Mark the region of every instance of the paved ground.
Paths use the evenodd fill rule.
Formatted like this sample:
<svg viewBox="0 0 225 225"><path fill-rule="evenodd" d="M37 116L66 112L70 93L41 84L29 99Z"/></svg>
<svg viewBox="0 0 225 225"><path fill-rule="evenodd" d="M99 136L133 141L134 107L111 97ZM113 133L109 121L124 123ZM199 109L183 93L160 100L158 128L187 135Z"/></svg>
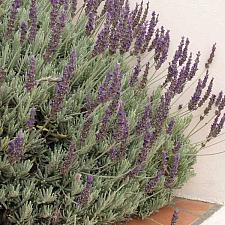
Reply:
<svg viewBox="0 0 225 225"><path fill-rule="evenodd" d="M200 225L198 224L207 225L221 225L225 224L225 209L224 211L222 211L224 214L220 215L222 219L222 215L223 215L223 222L217 222L215 217L215 222L204 222L208 217L213 218L212 214L220 208L218 205L199 201L188 200L186 199L178 198L176 199L175 200L175 204L161 209L156 213L152 215L148 218L144 220L133 220L127 223L121 225L171 225L171 219L175 208L178 208L180 212L179 213L179 219L176 225Z"/></svg>

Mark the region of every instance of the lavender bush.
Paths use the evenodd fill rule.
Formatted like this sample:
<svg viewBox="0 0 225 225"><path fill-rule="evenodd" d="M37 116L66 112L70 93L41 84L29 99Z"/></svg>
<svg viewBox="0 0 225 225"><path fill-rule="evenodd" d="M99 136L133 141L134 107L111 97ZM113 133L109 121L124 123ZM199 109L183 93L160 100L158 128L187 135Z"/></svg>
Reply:
<svg viewBox="0 0 225 225"><path fill-rule="evenodd" d="M210 78L209 69L214 58L216 46L214 45L212 51L203 71L199 73L200 53L189 53L189 39L182 38L172 59L168 59L170 40L170 31L158 26L158 16L156 12L150 12L150 6L142 3L131 9L128 1L120 0L87 0L82 3L75 0L10 0L0 2L0 42L1 46L0 65L0 224L11 225L52 224L81 225L108 224L125 220L133 215L144 217L170 202L176 189L180 188L194 174L193 167L198 153L213 139L220 135L225 121L224 107L225 99L223 92L213 93L213 78ZM205 124L211 124L211 129L206 139L198 143L191 143L191 136L202 129ZM180 105L178 100L191 86L197 86L187 102ZM193 126L193 113L197 110L202 113L197 124Z"/></svg>

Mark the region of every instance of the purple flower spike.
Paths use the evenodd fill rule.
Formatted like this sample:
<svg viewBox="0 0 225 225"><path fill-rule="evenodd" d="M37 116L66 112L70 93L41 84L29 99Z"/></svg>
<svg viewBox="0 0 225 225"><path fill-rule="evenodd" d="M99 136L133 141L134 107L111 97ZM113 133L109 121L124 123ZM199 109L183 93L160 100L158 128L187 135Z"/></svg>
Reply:
<svg viewBox="0 0 225 225"><path fill-rule="evenodd" d="M45 61L50 62L52 58L57 50L60 42L63 31L65 27L66 23L67 16L66 11L62 11L58 16L56 22L52 22L54 23L50 25L52 26L50 38L47 48L47 49L44 55L44 57Z"/></svg>
<svg viewBox="0 0 225 225"><path fill-rule="evenodd" d="M86 15L87 15L91 12L93 12L94 4L94 0L86 0L88 1L84 1L86 2L85 11Z"/></svg>
<svg viewBox="0 0 225 225"><path fill-rule="evenodd" d="M145 23L148 15L149 9L149 4L150 6L149 0L146 5L146 7L144 11L144 13L141 19L140 24L141 24Z"/></svg>
<svg viewBox="0 0 225 225"><path fill-rule="evenodd" d="M133 178L139 175L143 169L145 167L143 166L145 165L142 164L138 165L133 168L129 171L128 176L129 178Z"/></svg>
<svg viewBox="0 0 225 225"><path fill-rule="evenodd" d="M179 211L180 210L176 209L175 210L172 217L171 224L172 225L176 225L178 221L179 217Z"/></svg>
<svg viewBox="0 0 225 225"><path fill-rule="evenodd" d="M155 36L154 39L153 39L151 44L148 49L148 52L150 52L155 48L156 44L157 43L160 36L160 34L159 36L160 32L158 28L155 32Z"/></svg>
<svg viewBox="0 0 225 225"><path fill-rule="evenodd" d="M21 160L22 156L23 156L24 142L24 134L21 129L18 134L17 137L10 141L8 145L8 149L7 153L10 161L12 163L14 163L20 160Z"/></svg>
<svg viewBox="0 0 225 225"><path fill-rule="evenodd" d="M63 107L64 103L64 99L69 90L70 86L69 87L71 80L72 79L75 71L77 58L76 57L76 52L74 51L72 51L70 55L69 63L68 63L63 72L63 76L62 77L58 82L56 86L54 98L52 99L51 106L51 115L54 116L59 112L60 112Z"/></svg>
<svg viewBox="0 0 225 225"><path fill-rule="evenodd" d="M162 51L164 47L164 42L165 30L163 26L161 28L159 37L156 40L154 46L155 51L154 58L155 63L157 63L158 62Z"/></svg>
<svg viewBox="0 0 225 225"><path fill-rule="evenodd" d="M176 86L174 92L175 90L177 94L181 94L183 92L188 76L188 74L186 70L186 67L183 67L180 72L179 77L178 77Z"/></svg>
<svg viewBox="0 0 225 225"><path fill-rule="evenodd" d="M113 115L118 105L118 99L114 99L110 104L107 109L106 109L102 119L100 129L96 135L97 142L100 142L104 140L108 134L109 127L112 115Z"/></svg>
<svg viewBox="0 0 225 225"><path fill-rule="evenodd" d="M132 88L138 81L138 77L141 71L141 59L139 55L137 58L137 63L134 69L134 71L132 75L129 83Z"/></svg>
<svg viewBox="0 0 225 225"><path fill-rule="evenodd" d="M51 0L52 10L51 8L50 17L50 28L52 31L57 23L57 21L59 14L59 1L57 0Z"/></svg>
<svg viewBox="0 0 225 225"><path fill-rule="evenodd" d="M88 204L90 197L91 191L93 184L93 180L94 180L93 176L89 175L87 178L86 184L82 192L78 198L78 204L79 208L83 208L84 207Z"/></svg>
<svg viewBox="0 0 225 225"><path fill-rule="evenodd" d="M169 123L167 129L167 134L172 135L173 130L175 126L175 120L176 119L172 118Z"/></svg>
<svg viewBox="0 0 225 225"><path fill-rule="evenodd" d="M204 89L206 87L209 76L209 72L207 69L204 79L202 81L202 88Z"/></svg>
<svg viewBox="0 0 225 225"><path fill-rule="evenodd" d="M180 151L182 146L181 142L177 141L175 144L175 145L172 151L173 151L174 154L180 153L178 152Z"/></svg>
<svg viewBox="0 0 225 225"><path fill-rule="evenodd" d="M217 128L220 115L219 113L215 118L211 126L210 132L208 136L209 139L213 137L216 137L217 135Z"/></svg>
<svg viewBox="0 0 225 225"><path fill-rule="evenodd" d="M143 53L147 50L151 39L154 33L156 25L157 25L158 21L158 14L156 18L156 13L154 12L153 11L152 16L150 22L148 26L148 28L145 38L145 42L142 49L141 53Z"/></svg>
<svg viewBox="0 0 225 225"><path fill-rule="evenodd" d="M212 78L204 95L200 101L199 100L198 107L201 107L207 100L210 96L212 91L213 83L214 79Z"/></svg>
<svg viewBox="0 0 225 225"><path fill-rule="evenodd" d="M32 130L35 124L36 120L35 116L36 118L36 108L34 107L32 107L30 111L30 116L28 122L27 120L27 125L30 130Z"/></svg>
<svg viewBox="0 0 225 225"><path fill-rule="evenodd" d="M91 35L91 34L95 27L95 14L92 12L91 11L88 15L88 21L86 27L86 33L87 35Z"/></svg>
<svg viewBox="0 0 225 225"><path fill-rule="evenodd" d="M187 38L185 43L185 47L184 48L180 59L179 60L179 66L184 65L182 64L186 61L188 54L188 47L190 43L189 39Z"/></svg>
<svg viewBox="0 0 225 225"><path fill-rule="evenodd" d="M208 69L210 65L210 63L211 65L215 56L216 47L216 43L215 43L212 48L212 50L209 58L206 64L205 63L205 68L207 68Z"/></svg>
<svg viewBox="0 0 225 225"><path fill-rule="evenodd" d="M20 31L20 42L22 46L25 42L27 37L28 27L27 23L26 22L22 22L21 24Z"/></svg>
<svg viewBox="0 0 225 225"><path fill-rule="evenodd" d="M132 17L132 21L134 21L137 15L139 7L138 3L136 3L136 5L134 9L131 13Z"/></svg>
<svg viewBox="0 0 225 225"><path fill-rule="evenodd" d="M110 159L113 161L118 161L124 159L126 155L127 151L127 145L126 140L123 140L117 148L115 147L112 148L109 153L110 153Z"/></svg>
<svg viewBox="0 0 225 225"><path fill-rule="evenodd" d="M158 45L155 50L156 50L156 54L157 52L157 47L160 49L158 49L159 53L157 54L159 54L159 58L157 59L156 60L157 63L155 67L156 70L160 69L160 68L165 61L166 61L168 54L169 49L170 41L169 31L167 31L165 35L166 36L161 37L158 41L159 45Z"/></svg>
<svg viewBox="0 0 225 225"><path fill-rule="evenodd" d="M143 0L142 0L141 4L137 12L137 13L133 19L134 23L133 21L133 28L134 28L139 24L143 10Z"/></svg>
<svg viewBox="0 0 225 225"><path fill-rule="evenodd" d="M63 6L65 11L67 11L69 8L70 1L69 3L70 0L60 0L60 4Z"/></svg>
<svg viewBox="0 0 225 225"><path fill-rule="evenodd" d="M31 92L34 89L36 85L36 78L35 80L36 72L36 60L34 56L32 56L30 60L30 63L29 68L26 74L25 89L26 87L27 92Z"/></svg>
<svg viewBox="0 0 225 225"><path fill-rule="evenodd" d="M157 114L155 120L155 127L158 129L160 129L165 121L166 121L168 114L169 114L170 104L173 96L170 91L167 91L164 96L161 97L161 101L159 105L157 110Z"/></svg>
<svg viewBox="0 0 225 225"><path fill-rule="evenodd" d="M115 75L114 77L113 73L108 73L105 80L101 86L99 88L98 92L97 101L100 103L104 103L108 101L112 96L113 93L110 92L110 86L112 89L112 85L111 87L113 80L114 78L115 80Z"/></svg>
<svg viewBox="0 0 225 225"><path fill-rule="evenodd" d="M118 149L114 147L110 150L110 158L112 161L116 161L118 158Z"/></svg>
<svg viewBox="0 0 225 225"><path fill-rule="evenodd" d="M161 178L163 175L163 171L161 170L159 170L155 178L151 179L146 185L145 189L146 193L151 194L156 189L159 182L160 182Z"/></svg>
<svg viewBox="0 0 225 225"><path fill-rule="evenodd" d="M77 9L77 0L71 0L71 16L74 17Z"/></svg>
<svg viewBox="0 0 225 225"><path fill-rule="evenodd" d="M107 17L110 23L114 27L116 27L118 22L120 19L121 9L122 9L120 0L109 0L107 12Z"/></svg>
<svg viewBox="0 0 225 225"><path fill-rule="evenodd" d="M120 64L116 64L115 71L113 73L113 79L109 89L109 92L110 96L114 98L114 99L118 99L120 97L122 85L122 76L123 78L121 71Z"/></svg>
<svg viewBox="0 0 225 225"><path fill-rule="evenodd" d="M148 78L149 71L150 67L150 63L148 62L146 65L144 73L142 79L140 83L140 87L143 89L147 86Z"/></svg>
<svg viewBox="0 0 225 225"><path fill-rule="evenodd" d="M200 55L200 53L199 51L196 57L195 61L190 71L188 79L189 81L195 76L197 71L198 71L198 67Z"/></svg>
<svg viewBox="0 0 225 225"><path fill-rule="evenodd" d="M218 109L216 113L219 114L220 114L223 109L224 109L225 105L225 96L223 96L223 98L221 100L219 106L218 104Z"/></svg>
<svg viewBox="0 0 225 225"><path fill-rule="evenodd" d="M15 30L16 22L18 11L21 6L22 3L21 0L14 0L12 3L10 11L10 13L8 21L6 33L6 37L7 39L11 39L13 35L13 33Z"/></svg>
<svg viewBox="0 0 225 225"><path fill-rule="evenodd" d="M142 49L145 42L145 37L146 33L147 23L145 23L141 25L140 30L140 31L137 36L134 46L134 52L131 53L137 55L141 52L141 48Z"/></svg>
<svg viewBox="0 0 225 225"><path fill-rule="evenodd" d="M183 54L184 41L184 37L182 37L179 45L177 51L176 51L173 59L175 63L176 61L176 64L179 60L179 58L180 60Z"/></svg>
<svg viewBox="0 0 225 225"><path fill-rule="evenodd" d="M168 153L166 151L162 151L162 168L163 174L164 176L167 169L168 163Z"/></svg>
<svg viewBox="0 0 225 225"><path fill-rule="evenodd" d="M144 141L143 146L140 152L137 160L137 164L141 164L146 161L146 160L148 156L148 154L151 149L151 148L155 142L157 138L157 134L155 133L151 133L147 131L146 130L144 137Z"/></svg>
<svg viewBox="0 0 225 225"><path fill-rule="evenodd" d="M116 128L113 135L115 140L118 142L125 141L127 140L128 136L128 122L126 117L126 113L125 111L123 102L119 102L117 117L117 121Z"/></svg>
<svg viewBox="0 0 225 225"><path fill-rule="evenodd" d="M123 32L123 27L120 26L122 26L121 22L119 22L116 27L113 27L112 26L110 35L109 40L109 49L111 54L115 54L117 50L118 49L120 44L120 40L121 32Z"/></svg>
<svg viewBox="0 0 225 225"><path fill-rule="evenodd" d="M202 89L202 81L200 80L199 79L198 84L195 90L194 94L191 99L189 103L188 104L188 109L191 111L196 110L201 97Z"/></svg>
<svg viewBox="0 0 225 225"><path fill-rule="evenodd" d="M140 135L147 131L151 126L151 121L150 121L152 117L152 112L151 105L152 107L152 102L150 102L146 105L143 116L140 119L137 124L136 129L137 134Z"/></svg>
<svg viewBox="0 0 225 225"><path fill-rule="evenodd" d="M212 94L212 96L210 98L208 105L205 109L204 112L204 116L209 115L207 114L211 111L213 104L214 104L216 99L216 95L214 94ZM220 115L220 112L219 113Z"/></svg>
<svg viewBox="0 0 225 225"><path fill-rule="evenodd" d="M31 3L29 15L29 23L30 27L29 32L28 39L30 43L34 41L36 37L37 31L37 22L38 24L37 17L37 5L36 0L32 0Z"/></svg>
<svg viewBox="0 0 225 225"><path fill-rule="evenodd" d="M221 119L220 118L220 122L219 120L220 114L218 114L214 120L213 125L212 123L211 128L208 138L216 138L221 132L224 126L225 122L225 113L224 113Z"/></svg>
<svg viewBox="0 0 225 225"><path fill-rule="evenodd" d="M221 91L218 96L216 100L215 105L218 107L220 104L222 100L224 95L223 96L223 91Z"/></svg>
<svg viewBox="0 0 225 225"><path fill-rule="evenodd" d="M129 51L130 48L133 40L133 35L132 24L132 20L131 16L129 16L127 21L127 25L124 27L124 31L121 35L120 44L120 53L123 54Z"/></svg>
<svg viewBox="0 0 225 225"><path fill-rule="evenodd" d="M108 21L98 35L96 43L94 47L92 55L95 56L96 56L104 52L105 52L105 51L108 47L110 29Z"/></svg>
<svg viewBox="0 0 225 225"><path fill-rule="evenodd" d="M177 64L179 60L182 56L184 43L184 37L182 37L179 45L178 46L178 47L175 53L171 64L173 65L177 65Z"/></svg>
<svg viewBox="0 0 225 225"><path fill-rule="evenodd" d="M190 53L187 61L186 64L185 68L185 72L188 74L190 72L192 60L192 53Z"/></svg>
<svg viewBox="0 0 225 225"><path fill-rule="evenodd" d="M177 90L175 90L176 88L177 83L178 69L177 64L170 63L172 64L169 65L168 72L168 73L165 81L163 85L164 86L166 86L170 81L171 83L171 85L169 89L174 92Z"/></svg>
<svg viewBox="0 0 225 225"><path fill-rule="evenodd" d="M134 35L135 37L140 33L142 24L147 23L147 21L146 21L149 9L149 2L148 2L146 7L144 11L144 13L142 17L140 16L142 15L138 14L134 21ZM143 7L141 4L140 11L137 13L140 13ZM136 22L137 24L137 25L135 24ZM143 5L143 2L142 3Z"/></svg>
<svg viewBox="0 0 225 225"><path fill-rule="evenodd" d="M170 177L167 177L165 184L165 185L167 188L171 188L174 184L176 180L177 172L178 174L178 169L180 161L180 154L178 153L177 152L174 156L173 163L169 176Z"/></svg>
<svg viewBox="0 0 225 225"><path fill-rule="evenodd" d="M91 130L91 127L93 122L93 118L92 116L85 121L81 131L80 142L80 143L82 146L85 142Z"/></svg>
<svg viewBox="0 0 225 225"><path fill-rule="evenodd" d="M75 150L76 152L76 147L74 142L71 142L70 147L69 145L69 149L63 163L62 164L60 169L60 173L63 175L69 174L68 173L70 169L73 165L76 155Z"/></svg>

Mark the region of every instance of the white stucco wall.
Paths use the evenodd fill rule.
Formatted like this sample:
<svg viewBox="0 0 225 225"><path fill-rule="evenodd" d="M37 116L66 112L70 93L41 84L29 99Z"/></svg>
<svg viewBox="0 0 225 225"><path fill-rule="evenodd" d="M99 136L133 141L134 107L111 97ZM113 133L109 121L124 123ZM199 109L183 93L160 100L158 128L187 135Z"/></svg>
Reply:
<svg viewBox="0 0 225 225"><path fill-rule="evenodd" d="M225 83L225 0L152 0L150 2L152 10L157 11L160 15L160 25L163 25L171 31L171 50L174 51L181 36L189 37L191 41L191 48L196 53L199 49L202 54L201 58L203 62L207 59L213 43L217 41L217 48L216 57L213 65L211 68L211 74L216 78L215 85L215 89L217 93L220 89L225 89L224 85ZM199 156L196 170L197 175L180 191L179 190L178 195L185 197L221 203L225 203L225 154L221 155L209 156ZM216 152L225 150L225 142L204 150L201 154L215 153ZM193 138L197 140L203 136L202 132ZM130 0L134 6L136 2L142 2L138 1ZM206 128L204 132L208 132Z"/></svg>

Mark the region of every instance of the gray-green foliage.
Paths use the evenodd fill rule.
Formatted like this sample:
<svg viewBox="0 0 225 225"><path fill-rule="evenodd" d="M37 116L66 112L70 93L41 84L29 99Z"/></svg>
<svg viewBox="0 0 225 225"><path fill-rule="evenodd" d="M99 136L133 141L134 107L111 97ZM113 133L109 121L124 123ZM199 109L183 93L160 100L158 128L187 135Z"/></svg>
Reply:
<svg viewBox="0 0 225 225"><path fill-rule="evenodd" d="M60 215L58 224L75 225L82 225L107 224L124 220L134 214L145 217L171 201L174 190L181 187L193 173L193 167L196 151L188 139L184 136L183 132L190 122L190 118L176 118L176 125L172 135L166 134L166 124L156 142L150 151L145 169L138 176L131 179L124 179L133 166L143 143L143 136L137 136L134 131L137 122L143 112L148 99L147 90L128 87L129 76L132 71L127 65L125 57L118 55L111 55L107 52L103 55L92 58L92 51L94 43L94 37L86 37L85 30L86 17L81 17L78 24L74 25L71 19L67 22L60 46L52 61L48 64L44 61L43 56L49 37L49 21L50 3L46 0L38 1L40 26L35 42L21 47L19 30L16 31L12 40L6 41L4 37L7 23L7 17L11 1L5 1L0 10L1 15L0 34L1 45L0 54L0 66L8 72L4 82L0 84L0 135L1 139L0 158L0 224L30 225L35 224L53 224L54 216ZM110 147L115 144L111 136L105 141L96 145L95 135L100 123L107 104L99 106L93 113L93 122L90 133L84 145L77 147L75 162L67 175L60 175L60 168L67 153L70 140L77 142L80 137L80 132L85 121L82 111L86 96L96 97L98 88L106 76L107 72L112 71L119 61L124 75L122 95L129 124L130 132L127 157L123 160L118 162L111 161L108 155ZM50 102L54 94L55 81L50 82L61 75L72 49L76 50L78 58L76 71L73 78L70 91L66 98L63 109L54 121L48 122L50 111ZM145 194L145 184L157 174L161 161L161 150L167 150L169 157L169 170L172 165L173 155L172 150L177 139L182 141L181 158L177 180L172 188L165 188L163 177L152 195ZM12 165L7 158L8 142L14 138L22 128L25 135L24 157L18 162ZM35 55L37 62L37 69L36 78L39 84L31 93L27 93L24 87L26 73L31 55ZM94 182L88 204L83 208L78 207L77 200L84 187L87 175L94 175ZM38 118L34 129L30 131L26 125L32 105L37 108ZM18 24L27 19L29 11L29 0L23 2L19 15ZM157 112L157 105L161 96L160 92L154 95L155 114ZM115 117L111 124L113 130Z"/></svg>

